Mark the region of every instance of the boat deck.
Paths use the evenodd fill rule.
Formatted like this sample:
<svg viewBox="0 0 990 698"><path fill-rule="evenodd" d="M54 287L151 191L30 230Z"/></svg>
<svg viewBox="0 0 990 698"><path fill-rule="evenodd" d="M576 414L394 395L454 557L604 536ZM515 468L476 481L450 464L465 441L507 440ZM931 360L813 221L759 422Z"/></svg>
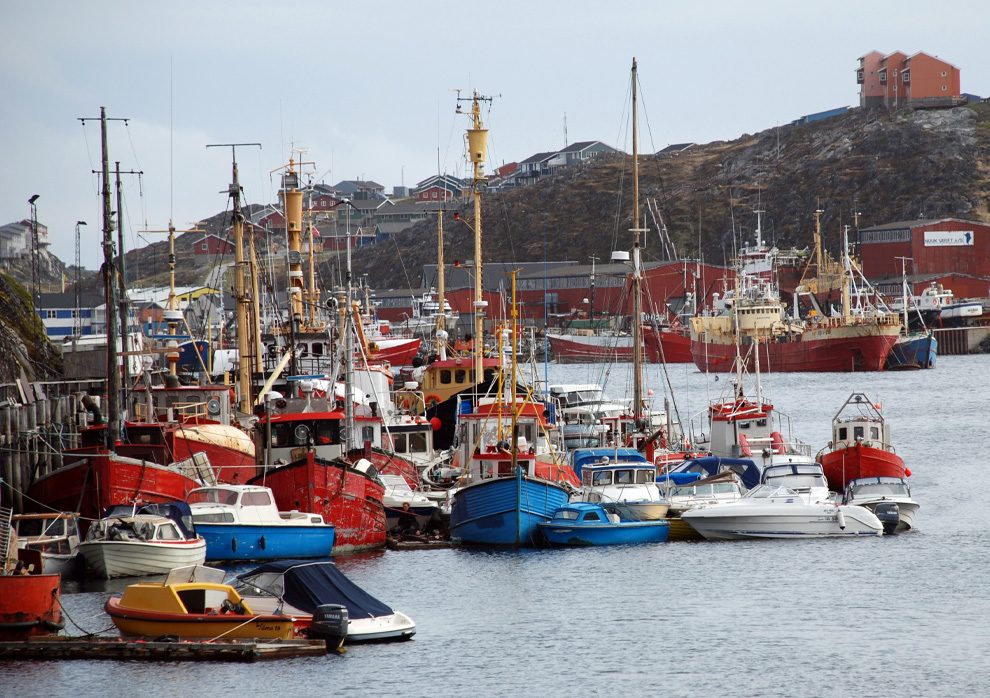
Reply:
<svg viewBox="0 0 990 698"><path fill-rule="evenodd" d="M324 640L230 640L210 642L201 640L169 641L126 639L114 637L76 637L52 636L35 638L17 642L0 642L0 660L25 659L35 660L98 659L170 661L218 661L251 662L305 656L319 656L327 654Z"/></svg>

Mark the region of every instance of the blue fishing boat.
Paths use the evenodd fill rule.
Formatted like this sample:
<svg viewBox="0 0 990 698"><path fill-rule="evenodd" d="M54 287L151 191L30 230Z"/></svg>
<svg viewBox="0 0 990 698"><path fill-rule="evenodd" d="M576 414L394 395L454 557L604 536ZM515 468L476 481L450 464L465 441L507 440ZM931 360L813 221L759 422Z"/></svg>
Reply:
<svg viewBox="0 0 990 698"><path fill-rule="evenodd" d="M931 368L935 368L937 355L937 343L932 330L921 332L911 332L898 338L886 360L885 370L911 370Z"/></svg>
<svg viewBox="0 0 990 698"><path fill-rule="evenodd" d="M219 562L232 561L320 558L330 556L335 536L335 525L325 523L321 515L296 511L278 512L270 488L251 485L220 485L199 488L190 492L187 499L197 533L206 540L206 560Z"/></svg>
<svg viewBox="0 0 990 698"><path fill-rule="evenodd" d="M540 522L538 526L549 543L553 545L588 546L667 542L671 523L666 519L643 521L622 519L616 514L607 512L600 504L585 502L574 502L558 508L550 522Z"/></svg>

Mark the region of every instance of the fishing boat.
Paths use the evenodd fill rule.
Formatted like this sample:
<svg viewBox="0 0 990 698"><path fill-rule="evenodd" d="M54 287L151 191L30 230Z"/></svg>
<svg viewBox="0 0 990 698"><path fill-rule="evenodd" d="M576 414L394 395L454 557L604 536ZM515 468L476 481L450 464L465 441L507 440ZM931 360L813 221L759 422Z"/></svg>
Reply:
<svg viewBox="0 0 990 698"><path fill-rule="evenodd" d="M347 632L345 641L348 645L367 642L386 642L410 640L416 631L416 624L409 616L388 606L355 584L330 561L310 561L286 560L268 563L238 576L237 589L243 599L259 612L278 613L294 618L297 633L309 630L322 615L319 610L330 606L343 606L346 610Z"/></svg>
<svg viewBox="0 0 990 698"><path fill-rule="evenodd" d="M206 561L237 561L326 557L331 554L334 542L334 526L324 522L321 515L296 511L279 512L269 488L249 485L220 485L193 490L187 498L196 532L206 540Z"/></svg>
<svg viewBox="0 0 990 698"><path fill-rule="evenodd" d="M431 520L438 515L439 504L424 494L414 491L409 485L406 479L397 475L380 474L380 478L386 487L383 498L385 507L387 528L391 530L397 525L404 512L404 505L409 504L407 513L414 517L416 522L415 530L424 531Z"/></svg>
<svg viewBox="0 0 990 698"><path fill-rule="evenodd" d="M820 467L815 464L769 466L764 472L764 482L735 501L695 507L681 514L681 519L707 539L859 537L879 536L884 534L883 525L873 512L862 506L841 504L833 499Z"/></svg>
<svg viewBox="0 0 990 698"><path fill-rule="evenodd" d="M575 449L570 455L570 464L582 484L579 490L570 497L571 502L586 502L600 505L607 511L625 520L636 521L655 521L664 519L669 509L669 503L661 492L656 480L656 466L636 449L626 448Z"/></svg>
<svg viewBox="0 0 990 698"><path fill-rule="evenodd" d="M88 568L95 576L106 579L117 577L166 574L175 567L200 564L205 561L206 541L197 535L193 526L189 507L182 501L167 504L125 505L112 507L106 512L106 516L91 524L85 540L78 546Z"/></svg>
<svg viewBox="0 0 990 698"><path fill-rule="evenodd" d="M900 300L900 311L902 315L902 331L894 345L886 361L885 370L911 370L935 368L938 342L935 338L932 322L938 323L937 315L944 303L940 300L928 300L929 311L926 313L921 310L921 304L909 302L909 298L906 271L906 258L902 258L902 294ZM942 292L940 285L938 292L933 287L925 290L936 293ZM951 291L948 291L949 299L951 303Z"/></svg>
<svg viewBox="0 0 990 698"><path fill-rule="evenodd" d="M86 565L78 549L80 538L77 514L64 512L51 512L44 514L26 514L12 515L11 526L17 535L17 548L40 551L42 562L41 571L47 574L60 574L64 579L81 575Z"/></svg>
<svg viewBox="0 0 990 698"><path fill-rule="evenodd" d="M231 585L223 583L226 572L196 564L171 569L163 582L145 582L128 585L121 596L110 596L104 607L122 637L128 638L170 635L183 639L228 638L288 639L295 637L294 617L280 613L258 613Z"/></svg>
<svg viewBox="0 0 990 698"><path fill-rule="evenodd" d="M12 527L12 510L6 507L0 507L0 641L19 641L35 637L55 634L64 627L61 611L60 594L60 575L56 573L42 573L42 551L18 548L16 531Z"/></svg>
<svg viewBox="0 0 990 698"><path fill-rule="evenodd" d="M544 536L551 545L582 546L665 542L668 538L670 524L666 519L644 520L633 520L623 519L617 514L609 512L599 504L587 502L571 502L557 509L550 521L538 524Z"/></svg>
<svg viewBox="0 0 990 698"><path fill-rule="evenodd" d="M884 477L903 478L911 476L909 471L891 443L890 426L884 418L881 405L872 401L864 393L854 392L846 400L832 419L832 438L827 447L816 456L830 484L838 492L843 491L851 480L868 477Z"/></svg>
<svg viewBox="0 0 990 698"><path fill-rule="evenodd" d="M902 478L880 476L853 479L847 484L842 499L844 504L854 504L868 508L876 514L883 524L885 533L897 533L909 530L914 527L914 519L920 506L912 497L910 488L906 480Z"/></svg>

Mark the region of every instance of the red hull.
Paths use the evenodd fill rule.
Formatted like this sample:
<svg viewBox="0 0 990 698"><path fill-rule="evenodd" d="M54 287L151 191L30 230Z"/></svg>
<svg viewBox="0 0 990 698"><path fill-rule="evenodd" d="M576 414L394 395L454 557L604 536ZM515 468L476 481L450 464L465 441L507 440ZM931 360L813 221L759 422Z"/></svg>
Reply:
<svg viewBox="0 0 990 698"><path fill-rule="evenodd" d="M417 355L422 339L418 338L399 339L393 338L384 338L380 340L371 339L370 342L379 344L379 351L368 359L373 362L388 361L390 365L395 367L412 365L413 358Z"/></svg>
<svg viewBox="0 0 990 698"><path fill-rule="evenodd" d="M174 470L148 461L132 462L109 456L105 450L93 457L86 457L43 476L30 486L28 494L32 504L40 510L73 511L81 513L80 530L83 536L88 526L88 521L100 518L109 506L121 504L185 501L188 492L203 484Z"/></svg>
<svg viewBox="0 0 990 698"><path fill-rule="evenodd" d="M897 334L873 334L872 335L826 338L818 340L760 344L760 370L775 372L830 372L881 371L897 338ZM736 350L736 345L709 343L691 340L691 352L695 365L704 372L726 373L732 371ZM755 371L755 358L745 345L743 351L747 358L747 370Z"/></svg>
<svg viewBox="0 0 990 698"><path fill-rule="evenodd" d="M56 634L62 628L61 611L59 600L60 575L55 574L23 575L0 575L0 641L19 641L30 637Z"/></svg>
<svg viewBox="0 0 990 698"><path fill-rule="evenodd" d="M294 510L321 514L326 522L334 524L335 528L333 555L384 548L386 540L385 512L383 503L384 487L377 479L356 469L342 460L324 460L309 452L303 459L271 470L265 475L256 477L247 484L261 485L271 488L278 508L283 511Z"/></svg>
<svg viewBox="0 0 990 698"><path fill-rule="evenodd" d="M633 361L633 351L631 337L623 336L616 337L599 335L574 335L572 336L547 336L555 360L559 363L587 363L604 361L613 362Z"/></svg>
<svg viewBox="0 0 990 698"><path fill-rule="evenodd" d="M903 478L907 477L903 459L899 456L887 450L865 446L861 442L849 448L839 448L821 455L819 460L831 490L843 491L850 480L867 477L890 477Z"/></svg>
<svg viewBox="0 0 990 698"><path fill-rule="evenodd" d="M644 338L645 360L651 363L691 363L693 359L691 349L691 341L689 333L684 333L668 330L655 331L651 330L644 330Z"/></svg>

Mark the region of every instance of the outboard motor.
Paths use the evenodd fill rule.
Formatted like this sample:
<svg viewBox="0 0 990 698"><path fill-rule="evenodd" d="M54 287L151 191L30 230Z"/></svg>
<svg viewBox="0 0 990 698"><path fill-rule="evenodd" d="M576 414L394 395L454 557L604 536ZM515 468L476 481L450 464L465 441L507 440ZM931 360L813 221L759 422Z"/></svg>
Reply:
<svg viewBox="0 0 990 698"><path fill-rule="evenodd" d="M875 510L875 514L882 524L885 534L890 534L894 533L900 522L898 503L892 502L883 502L876 505Z"/></svg>
<svg viewBox="0 0 990 698"><path fill-rule="evenodd" d="M337 651L343 643L348 631L349 615L346 607L338 604L322 604L315 609L309 631L311 637L324 640L328 651Z"/></svg>

